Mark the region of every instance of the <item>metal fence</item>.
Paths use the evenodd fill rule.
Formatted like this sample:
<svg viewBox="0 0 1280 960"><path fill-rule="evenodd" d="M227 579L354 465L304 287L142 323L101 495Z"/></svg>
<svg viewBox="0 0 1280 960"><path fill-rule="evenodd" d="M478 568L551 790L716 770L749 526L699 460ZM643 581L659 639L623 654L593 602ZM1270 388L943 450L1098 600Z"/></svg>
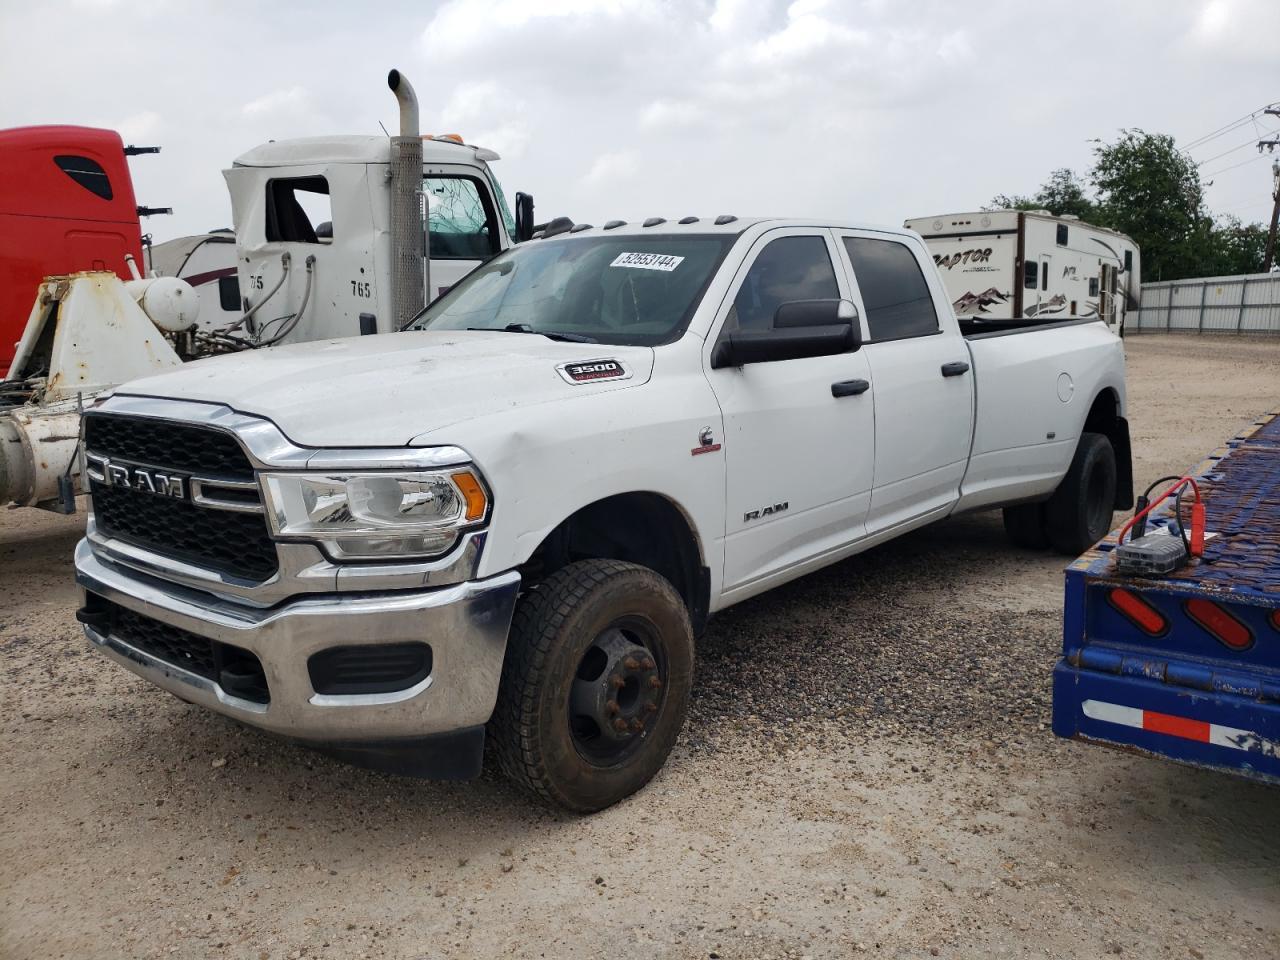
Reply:
<svg viewBox="0 0 1280 960"><path fill-rule="evenodd" d="M1142 284L1140 310L1126 322L1126 332L1168 331L1183 332L1259 334L1280 334L1280 273L1274 272L1269 274L1192 279Z"/></svg>

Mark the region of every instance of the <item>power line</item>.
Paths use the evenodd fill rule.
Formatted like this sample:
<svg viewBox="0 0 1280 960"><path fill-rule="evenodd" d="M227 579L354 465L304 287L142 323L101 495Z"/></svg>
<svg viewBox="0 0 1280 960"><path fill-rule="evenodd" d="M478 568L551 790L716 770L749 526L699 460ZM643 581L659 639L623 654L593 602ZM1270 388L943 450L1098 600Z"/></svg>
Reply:
<svg viewBox="0 0 1280 960"><path fill-rule="evenodd" d="M1266 155L1261 155L1252 157L1216 171L1204 173L1201 177L1212 178L1224 173L1255 162L1268 159Z"/></svg>
<svg viewBox="0 0 1280 960"><path fill-rule="evenodd" d="M1254 146L1259 142L1259 138L1256 136L1232 148L1198 163L1196 167L1202 167L1214 160L1219 159L1246 147L1250 146ZM1264 136L1269 136L1280 133L1280 127L1267 132Z"/></svg>
<svg viewBox="0 0 1280 960"><path fill-rule="evenodd" d="M1190 150L1235 130L1255 119L1269 108L1278 105L1274 103L1265 105L1213 131L1187 143L1183 146L1183 150Z"/></svg>

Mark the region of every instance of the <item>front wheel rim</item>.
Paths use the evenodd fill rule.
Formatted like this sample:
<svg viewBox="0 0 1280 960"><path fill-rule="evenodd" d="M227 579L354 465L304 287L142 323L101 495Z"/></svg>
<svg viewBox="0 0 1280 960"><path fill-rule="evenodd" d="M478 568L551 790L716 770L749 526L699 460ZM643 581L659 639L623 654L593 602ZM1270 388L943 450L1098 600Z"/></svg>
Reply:
<svg viewBox="0 0 1280 960"><path fill-rule="evenodd" d="M623 617L609 624L595 636L580 658L568 696L568 721L570 736L576 750L583 759L596 766L613 766L628 759L642 747L656 727L666 700L667 659L661 639L654 625L638 617Z"/></svg>

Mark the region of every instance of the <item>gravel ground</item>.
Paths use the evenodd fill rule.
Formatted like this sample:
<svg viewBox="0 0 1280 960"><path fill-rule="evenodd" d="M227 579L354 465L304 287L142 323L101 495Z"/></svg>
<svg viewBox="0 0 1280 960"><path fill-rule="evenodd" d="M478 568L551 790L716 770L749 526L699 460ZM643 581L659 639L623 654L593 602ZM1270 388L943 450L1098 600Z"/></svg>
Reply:
<svg viewBox="0 0 1280 960"><path fill-rule="evenodd" d="M0 810L0 957L600 957L1103 957L1280 957L1280 792L1251 783L1054 739L1049 732L1049 672L1060 642L1061 560L1008 547L995 514L958 518L901 539L743 604L715 619L702 643L694 706L678 751L655 783L630 801L589 819L567 818L540 808L492 773L471 784L435 784L368 774L273 740L176 701L88 652L74 623L70 560L79 521L23 511L0 517ZM1280 407L1280 342L1153 336L1128 340L1136 476L1141 482L1192 464L1259 413Z"/></svg>

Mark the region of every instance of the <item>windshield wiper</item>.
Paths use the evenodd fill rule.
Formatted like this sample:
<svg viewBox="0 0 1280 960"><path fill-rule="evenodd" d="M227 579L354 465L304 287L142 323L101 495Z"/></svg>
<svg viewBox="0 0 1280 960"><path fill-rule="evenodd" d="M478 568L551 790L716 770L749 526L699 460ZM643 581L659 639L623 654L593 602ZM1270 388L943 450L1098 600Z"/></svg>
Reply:
<svg viewBox="0 0 1280 960"><path fill-rule="evenodd" d="M473 331L505 332L531 334L538 334L553 340L562 342L585 343L597 343L597 339L587 336L573 333L537 330L527 323L510 323L501 328L469 327L465 329Z"/></svg>

